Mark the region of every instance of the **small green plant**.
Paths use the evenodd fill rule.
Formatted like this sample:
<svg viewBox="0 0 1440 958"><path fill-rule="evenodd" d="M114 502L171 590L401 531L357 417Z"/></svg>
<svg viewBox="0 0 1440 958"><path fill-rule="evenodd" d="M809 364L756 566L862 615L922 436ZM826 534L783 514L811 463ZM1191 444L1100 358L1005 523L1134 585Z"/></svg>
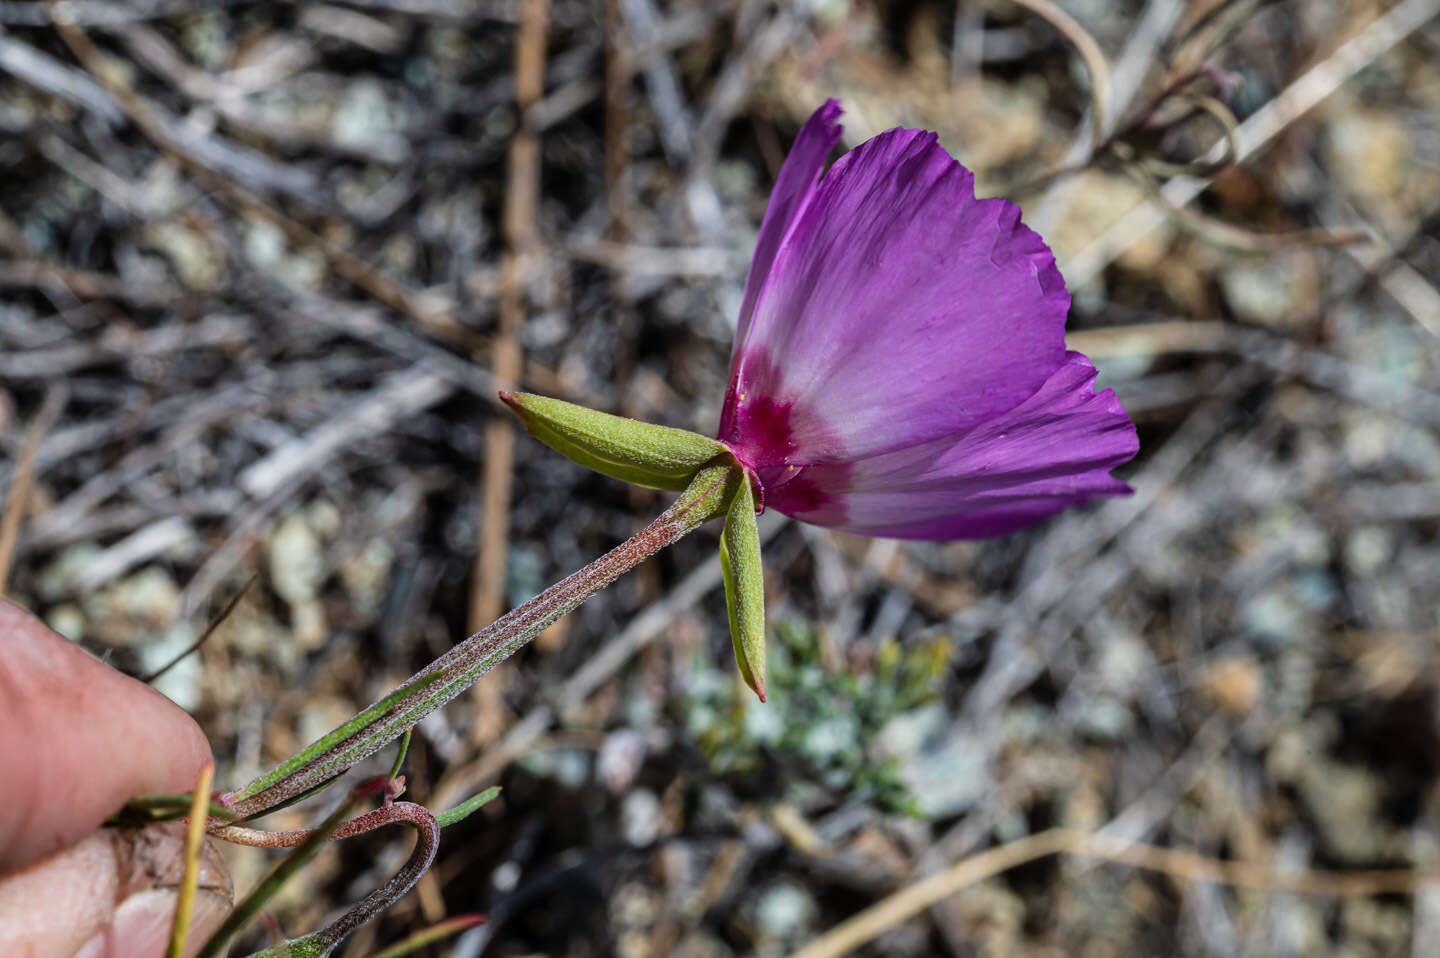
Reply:
<svg viewBox="0 0 1440 958"><path fill-rule="evenodd" d="M763 708L732 681L708 666L698 673L690 697L684 702L686 727L715 775L742 775L760 770L769 758L795 771L794 782L818 783L853 800L870 803L887 811L916 815L917 806L900 777L898 757L879 754L879 734L891 720L934 699L952 656L953 640L945 635L903 645L892 638L881 642L868 662L829 666L823 635L804 623L780 622L774 631L778 640L770 650L772 701Z"/></svg>

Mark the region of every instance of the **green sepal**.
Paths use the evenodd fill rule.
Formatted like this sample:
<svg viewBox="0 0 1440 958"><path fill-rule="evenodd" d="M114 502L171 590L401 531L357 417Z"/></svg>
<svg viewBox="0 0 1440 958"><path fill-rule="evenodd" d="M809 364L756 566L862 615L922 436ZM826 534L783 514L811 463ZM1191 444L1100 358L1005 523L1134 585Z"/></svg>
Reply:
<svg viewBox="0 0 1440 958"><path fill-rule="evenodd" d="M701 468L728 450L715 439L684 430L651 424L592 410L575 404L533 394L501 392L500 397L513 409L532 436L574 461L610 477L654 489L677 491L685 489Z"/></svg>
<svg viewBox="0 0 1440 958"><path fill-rule="evenodd" d="M761 701L765 702L765 636L764 585L760 542L755 514L753 489L747 479L741 482L729 504L720 543L720 554L733 646L741 676Z"/></svg>
<svg viewBox="0 0 1440 958"><path fill-rule="evenodd" d="M325 941L319 933L312 933L301 937L285 941L250 954L245 958L328 958L335 946Z"/></svg>

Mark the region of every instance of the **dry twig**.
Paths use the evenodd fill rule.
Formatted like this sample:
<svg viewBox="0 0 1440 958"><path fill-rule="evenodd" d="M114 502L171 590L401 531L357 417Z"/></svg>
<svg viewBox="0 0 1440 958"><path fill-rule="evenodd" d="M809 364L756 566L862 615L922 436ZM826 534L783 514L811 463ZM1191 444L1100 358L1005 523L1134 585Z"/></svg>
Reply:
<svg viewBox="0 0 1440 958"><path fill-rule="evenodd" d="M1347 80L1440 14L1440 0L1405 0L1388 10L1281 91L1273 100L1247 118L1234 130L1235 163L1243 163L1252 158L1285 129L1331 95ZM1085 285L1125 251L1161 225L1169 214L1160 202L1151 199L1134 208L1089 245L1062 264L1062 270L1072 288ZM1168 181L1160 192L1171 207L1184 207L1208 187L1208 179L1180 175ZM1218 142L1205 159L1217 159L1227 147Z"/></svg>
<svg viewBox="0 0 1440 958"><path fill-rule="evenodd" d="M1183 850L1112 840L1091 833L1053 828L968 857L939 873L914 882L845 921L793 954L790 958L840 958L957 891L1018 866L1055 854L1069 854L1157 871L1183 882L1212 882L1276 892L1352 897L1415 892L1422 885L1440 881L1440 870L1398 869L1343 872L1319 870L1290 870L1260 863L1216 859Z"/></svg>
<svg viewBox="0 0 1440 958"><path fill-rule="evenodd" d="M431 334L455 343L468 343L469 336L448 311L437 306L433 301L391 279L346 249L286 215L254 193L220 174L188 145L177 139L101 54L82 27L68 17L67 8L50 0L55 28L77 58L142 133L205 188L217 194L238 212L262 219L279 228L294 246L321 254L336 274L391 308L415 319Z"/></svg>
<svg viewBox="0 0 1440 958"><path fill-rule="evenodd" d="M508 247L502 260L497 334L490 347L492 379L497 390L515 389L523 373L524 359L519 337L526 316L526 286L536 255L541 159L539 134L523 125L511 137L508 160L508 186L504 200L502 228ZM471 583L469 617L471 632L477 632L500 615L504 604L516 427L505 414L487 425L478 499L479 517L476 558ZM514 69L517 109L523 117L543 98L549 0L533 0L525 5L516 40ZM472 693L478 716L474 731L481 742L497 733L494 717L499 711L505 670L476 686Z"/></svg>
<svg viewBox="0 0 1440 958"><path fill-rule="evenodd" d="M64 383L56 383L48 389L41 407L26 433L16 462L4 511L0 518L0 594L4 594L13 562L20 529L23 522L35 473L37 454L42 440L62 411L69 395Z"/></svg>

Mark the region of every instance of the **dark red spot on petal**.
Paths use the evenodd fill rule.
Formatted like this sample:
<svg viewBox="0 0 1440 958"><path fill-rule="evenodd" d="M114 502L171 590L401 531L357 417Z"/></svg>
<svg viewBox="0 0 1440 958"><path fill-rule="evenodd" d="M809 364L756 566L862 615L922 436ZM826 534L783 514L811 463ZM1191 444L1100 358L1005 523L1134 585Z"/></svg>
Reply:
<svg viewBox="0 0 1440 958"><path fill-rule="evenodd" d="M774 485L773 501L776 507L787 514L797 516L820 509L831 502L834 497L812 478L807 476L800 470L796 476L789 481Z"/></svg>
<svg viewBox="0 0 1440 958"><path fill-rule="evenodd" d="M759 468L786 463L797 447L791 429L791 404L782 404L767 396L753 397L738 397L733 436L726 438L739 457L752 467Z"/></svg>
<svg viewBox="0 0 1440 958"><path fill-rule="evenodd" d="M817 452L833 453L841 444L823 440L825 429L817 429L812 417L807 417L806 435L812 438L802 450L795 436L796 401L776 398L766 387L784 397L781 379L767 354L753 350L743 361L728 390L718 438L727 445L743 466L758 480L757 506L762 510L767 504L797 518L830 505L833 512L837 492L844 492L830 483L848 478L849 467L828 461L818 475L805 475ZM817 431L823 438L818 442L812 441Z"/></svg>

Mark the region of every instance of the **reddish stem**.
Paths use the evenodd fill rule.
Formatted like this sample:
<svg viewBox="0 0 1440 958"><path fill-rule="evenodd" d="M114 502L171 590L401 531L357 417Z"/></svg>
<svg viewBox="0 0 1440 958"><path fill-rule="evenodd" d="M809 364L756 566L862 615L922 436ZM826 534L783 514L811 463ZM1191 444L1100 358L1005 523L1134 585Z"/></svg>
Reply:
<svg viewBox="0 0 1440 958"><path fill-rule="evenodd" d="M375 753L431 712L441 707L555 621L644 560L723 511L736 484L744 478L731 462L720 462L701 471L680 498L658 518L622 544L505 615L455 647L413 676L402 689L420 682L413 691L381 700L289 761L241 789L224 797L237 816L250 819L331 781L358 762Z"/></svg>

